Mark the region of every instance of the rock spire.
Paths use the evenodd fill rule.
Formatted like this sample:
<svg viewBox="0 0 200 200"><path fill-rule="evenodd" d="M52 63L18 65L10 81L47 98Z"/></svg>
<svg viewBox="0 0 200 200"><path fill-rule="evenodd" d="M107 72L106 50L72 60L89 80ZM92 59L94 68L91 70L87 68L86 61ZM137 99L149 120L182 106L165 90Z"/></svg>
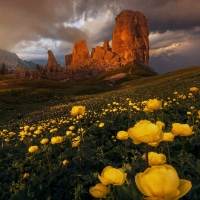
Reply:
<svg viewBox="0 0 200 200"><path fill-rule="evenodd" d="M57 62L54 55L50 49L48 52L48 58L47 65L45 67L46 71L51 72L60 72L64 70L65 69L61 67Z"/></svg>
<svg viewBox="0 0 200 200"><path fill-rule="evenodd" d="M116 20L116 24L112 37L112 51L118 54L127 61L132 60L136 60L146 65L148 64L149 56L149 42L148 35L149 37L148 24L146 17L141 13L142 12L129 10L124 10L120 14L119 13L115 19Z"/></svg>

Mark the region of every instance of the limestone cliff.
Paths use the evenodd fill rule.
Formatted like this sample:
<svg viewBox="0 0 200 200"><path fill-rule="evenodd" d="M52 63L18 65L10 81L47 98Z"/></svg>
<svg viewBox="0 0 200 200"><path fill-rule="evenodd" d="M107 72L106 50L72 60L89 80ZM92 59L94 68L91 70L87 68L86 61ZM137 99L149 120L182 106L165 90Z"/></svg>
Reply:
<svg viewBox="0 0 200 200"><path fill-rule="evenodd" d="M148 38L149 34L148 27L148 23L146 18L141 12L129 10L125 10L116 16L116 24L112 37L112 51L118 54L127 61L130 60L135 60L146 65L148 64L149 56L149 40Z"/></svg>

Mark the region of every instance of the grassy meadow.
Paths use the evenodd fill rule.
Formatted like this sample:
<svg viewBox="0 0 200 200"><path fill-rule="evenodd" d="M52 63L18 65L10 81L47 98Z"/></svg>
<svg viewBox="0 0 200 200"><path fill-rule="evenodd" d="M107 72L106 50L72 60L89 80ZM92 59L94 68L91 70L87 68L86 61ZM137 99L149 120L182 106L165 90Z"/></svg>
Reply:
<svg viewBox="0 0 200 200"><path fill-rule="evenodd" d="M180 199L191 200L200 199L200 67L191 67L161 75L155 76L136 64L133 73L111 86L102 81L108 76L129 71L130 66L120 71L111 72L83 82L74 84L45 80L16 79L0 76L0 181L0 199L5 200L55 200L85 200L96 199L90 189L100 182L98 176L107 165L116 168L122 168L127 175L124 185L112 186L110 193L97 198L102 199L105 195L107 200L119 200L144 199L144 196L136 186L135 177L138 173L144 172L147 166L144 157L147 147L149 152L157 152L166 156L166 164L173 166L177 173L179 178L191 181L193 187ZM141 120L147 120L155 125L158 120L165 124L162 128L164 134L172 132L173 123L187 124L193 132L188 136L176 135L171 142L159 141L157 145L134 144L129 136L125 139L118 136L118 131L127 131ZM145 110L147 103L151 99L156 99L161 102L161 107L152 111ZM85 112L71 115L70 112L74 106L85 106ZM175 200L175 197L167 199Z"/></svg>

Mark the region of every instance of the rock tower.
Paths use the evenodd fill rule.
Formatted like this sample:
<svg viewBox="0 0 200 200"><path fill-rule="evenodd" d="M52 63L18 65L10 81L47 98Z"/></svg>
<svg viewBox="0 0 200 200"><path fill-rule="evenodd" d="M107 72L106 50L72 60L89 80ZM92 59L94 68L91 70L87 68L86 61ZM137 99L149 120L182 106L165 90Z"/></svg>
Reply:
<svg viewBox="0 0 200 200"><path fill-rule="evenodd" d="M64 70L57 62L54 55L50 49L48 52L48 58L47 65L45 67L46 70L50 72L62 72Z"/></svg>
<svg viewBox="0 0 200 200"><path fill-rule="evenodd" d="M127 61L132 60L136 60L146 65L148 64L149 56L149 40L148 38L149 34L148 27L148 23L146 18L141 12L137 11L128 10L124 10L120 14L119 13L115 19L116 20L116 24L112 37L112 51L118 54Z"/></svg>

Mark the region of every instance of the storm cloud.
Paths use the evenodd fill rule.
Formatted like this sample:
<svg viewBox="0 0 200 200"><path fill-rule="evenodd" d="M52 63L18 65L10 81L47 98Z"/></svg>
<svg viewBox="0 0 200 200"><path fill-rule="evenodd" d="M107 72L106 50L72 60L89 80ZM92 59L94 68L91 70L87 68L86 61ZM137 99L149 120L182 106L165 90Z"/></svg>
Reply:
<svg viewBox="0 0 200 200"><path fill-rule="evenodd" d="M155 58L164 55L169 57L173 55L173 59L176 56L197 56L200 44L200 5L199 0L150 0L146 1L136 0L74 0L52 0L48 1L44 0L37 1L17 0L10 0L8 1L0 0L0 49L4 49L13 52L18 53L22 52L27 55L37 51L46 52L47 47L59 54L65 54L72 52L74 42L84 39L87 41L89 51L93 47L107 39L111 40L113 29L115 25L115 17L123 10L127 9L141 12L147 17L149 26L150 38L150 56Z"/></svg>

